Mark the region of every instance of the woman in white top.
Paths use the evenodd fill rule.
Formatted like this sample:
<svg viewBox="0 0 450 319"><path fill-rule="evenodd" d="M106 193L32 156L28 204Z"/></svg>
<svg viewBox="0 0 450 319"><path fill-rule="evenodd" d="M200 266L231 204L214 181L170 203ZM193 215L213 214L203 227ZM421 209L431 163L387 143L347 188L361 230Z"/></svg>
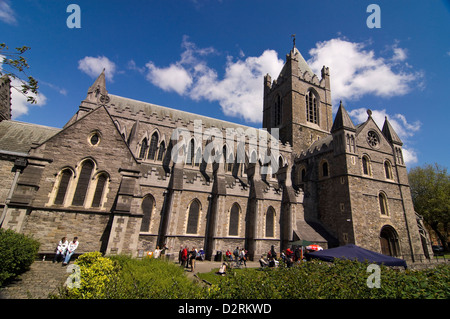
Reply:
<svg viewBox="0 0 450 319"><path fill-rule="evenodd" d="M77 242L78 237L74 237L73 241L69 243L67 247L67 251L65 259L63 263L63 265L67 265L69 262L72 255L77 248L79 244L78 240Z"/></svg>
<svg viewBox="0 0 450 319"><path fill-rule="evenodd" d="M55 250L55 255L53 260L53 264L55 262L59 262L62 256L63 257L64 257L68 244L69 244L65 236L59 241L58 245Z"/></svg>

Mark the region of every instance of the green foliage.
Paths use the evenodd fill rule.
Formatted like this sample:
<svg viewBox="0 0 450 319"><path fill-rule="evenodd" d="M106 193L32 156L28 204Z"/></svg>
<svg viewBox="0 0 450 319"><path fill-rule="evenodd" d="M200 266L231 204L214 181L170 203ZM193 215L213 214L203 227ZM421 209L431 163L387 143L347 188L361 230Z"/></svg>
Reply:
<svg viewBox="0 0 450 319"><path fill-rule="evenodd" d="M25 235L16 233L12 230L8 230L0 229L0 285L7 279L14 277L27 270L34 260L38 251L40 245L39 242L32 238Z"/></svg>
<svg viewBox="0 0 450 319"><path fill-rule="evenodd" d="M450 176L447 172L447 168L441 166L437 164L431 165L430 164L411 169L408 175L414 207L416 212L423 216L425 221L436 233L445 249L447 250L448 226L450 222Z"/></svg>
<svg viewBox="0 0 450 319"><path fill-rule="evenodd" d="M204 288L195 283L184 274L184 270L177 265L157 259L150 259L146 258L142 260L130 258L126 256L102 257L99 252L82 254L75 263L80 266L81 276L81 288L65 288L58 297L63 298L86 299L98 299L102 298L113 299L188 299L201 298L205 296Z"/></svg>
<svg viewBox="0 0 450 319"><path fill-rule="evenodd" d="M282 267L274 269L229 269L226 276L213 275L214 272L199 275L213 284L206 287L197 283L185 275L184 270L177 265L158 259L134 259L125 256L101 257L100 253L89 253L79 257L77 263L81 268L81 288L68 289L60 297L67 298L147 299L321 299L414 299L421 298L450 299L450 266L444 265L422 271L398 270L380 265L380 288L369 288L366 281L371 274L366 271L369 264L346 260L337 260L333 263L323 262L316 260L300 264L290 268Z"/></svg>
<svg viewBox="0 0 450 319"><path fill-rule="evenodd" d="M116 280L116 275L120 268L117 262L105 257L104 258L100 252L91 252L79 256L75 263L80 267L80 288L66 288L62 291L62 295L64 298L77 299L98 299L107 297L107 288L112 281Z"/></svg>
<svg viewBox="0 0 450 319"><path fill-rule="evenodd" d="M15 52L10 52L8 46L4 43L0 43L0 54L3 58L0 62L0 78L4 75L8 76L11 79L17 79L21 84L21 88L12 87L27 97L27 101L34 105L37 101L33 94L36 95L38 94L38 81L31 76L27 75L25 70L29 69L29 65L26 59L23 55L26 51L30 50L30 47L24 46L15 48ZM23 79L25 76L26 80Z"/></svg>
<svg viewBox="0 0 450 319"><path fill-rule="evenodd" d="M333 263L313 261L289 268L268 269L260 270L253 269L239 270L231 270L226 277L218 276L209 292L209 298L242 299L249 298L280 299L380 299L391 298L395 299L406 298L410 299L423 298L433 298L448 299L450 295L450 267L445 265L432 269L420 271L401 271L381 266L381 277L380 288L368 288L367 279L371 273L366 272L369 264L346 260L337 260Z"/></svg>
<svg viewBox="0 0 450 319"><path fill-rule="evenodd" d="M121 299L192 299L204 297L204 289L186 276L183 269L178 266L160 259L155 259L145 258L141 260L122 256L110 257L121 265L121 270L116 281L109 285L108 290L108 298Z"/></svg>

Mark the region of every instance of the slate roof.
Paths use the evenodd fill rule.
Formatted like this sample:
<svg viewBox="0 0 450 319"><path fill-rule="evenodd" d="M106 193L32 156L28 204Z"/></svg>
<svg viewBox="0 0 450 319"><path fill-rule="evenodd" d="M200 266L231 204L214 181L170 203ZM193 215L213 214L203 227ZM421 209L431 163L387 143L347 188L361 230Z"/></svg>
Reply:
<svg viewBox="0 0 450 319"><path fill-rule="evenodd" d="M168 117L175 121L180 119L186 123L196 120L201 120L203 125L207 127L216 127L220 129L225 128L241 128L245 131L249 126L242 125L235 123L217 119L201 115L154 104L140 101L115 95L109 93L110 103L106 106L111 115L116 116L126 109L129 109L132 113L136 114L140 112L148 116L155 114L161 119ZM257 127L253 129L260 130Z"/></svg>
<svg viewBox="0 0 450 319"><path fill-rule="evenodd" d="M35 124L31 124L12 120L7 120L0 122L0 151L4 151L22 153L28 153L33 143L41 144L61 130L61 129L45 126Z"/></svg>

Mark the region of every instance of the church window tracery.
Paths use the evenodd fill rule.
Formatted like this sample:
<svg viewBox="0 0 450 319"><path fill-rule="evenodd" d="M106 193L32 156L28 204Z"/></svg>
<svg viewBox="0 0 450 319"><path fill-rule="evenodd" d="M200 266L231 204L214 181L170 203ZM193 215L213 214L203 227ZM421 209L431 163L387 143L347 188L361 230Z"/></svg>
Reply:
<svg viewBox="0 0 450 319"><path fill-rule="evenodd" d="M318 124L318 99L312 90L309 90L306 95L306 109L307 115L306 117L307 121L316 124Z"/></svg>

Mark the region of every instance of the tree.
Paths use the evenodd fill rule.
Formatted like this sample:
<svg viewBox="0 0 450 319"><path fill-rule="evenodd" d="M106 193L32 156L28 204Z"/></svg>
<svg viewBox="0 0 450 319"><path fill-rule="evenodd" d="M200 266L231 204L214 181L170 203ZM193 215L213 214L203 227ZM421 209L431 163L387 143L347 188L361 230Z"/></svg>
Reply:
<svg viewBox="0 0 450 319"><path fill-rule="evenodd" d="M23 54L30 49L30 47L24 46L15 48L16 51L10 52L8 46L4 43L0 43L0 59L2 59L0 66L0 77L7 76L11 79L16 79L20 81L21 88L11 86L23 94L27 97L27 101L33 104L37 103L36 97L30 94L38 95L38 81L33 78L33 77L26 74L26 70L30 68Z"/></svg>
<svg viewBox="0 0 450 319"><path fill-rule="evenodd" d="M408 176L411 189L411 193L414 205L415 211L423 216L424 220L436 234L447 252L448 246L447 240L448 236L448 229L450 218L449 207L450 209L450 177L447 172L447 168L441 166L436 163L433 165L429 164L411 169Z"/></svg>

